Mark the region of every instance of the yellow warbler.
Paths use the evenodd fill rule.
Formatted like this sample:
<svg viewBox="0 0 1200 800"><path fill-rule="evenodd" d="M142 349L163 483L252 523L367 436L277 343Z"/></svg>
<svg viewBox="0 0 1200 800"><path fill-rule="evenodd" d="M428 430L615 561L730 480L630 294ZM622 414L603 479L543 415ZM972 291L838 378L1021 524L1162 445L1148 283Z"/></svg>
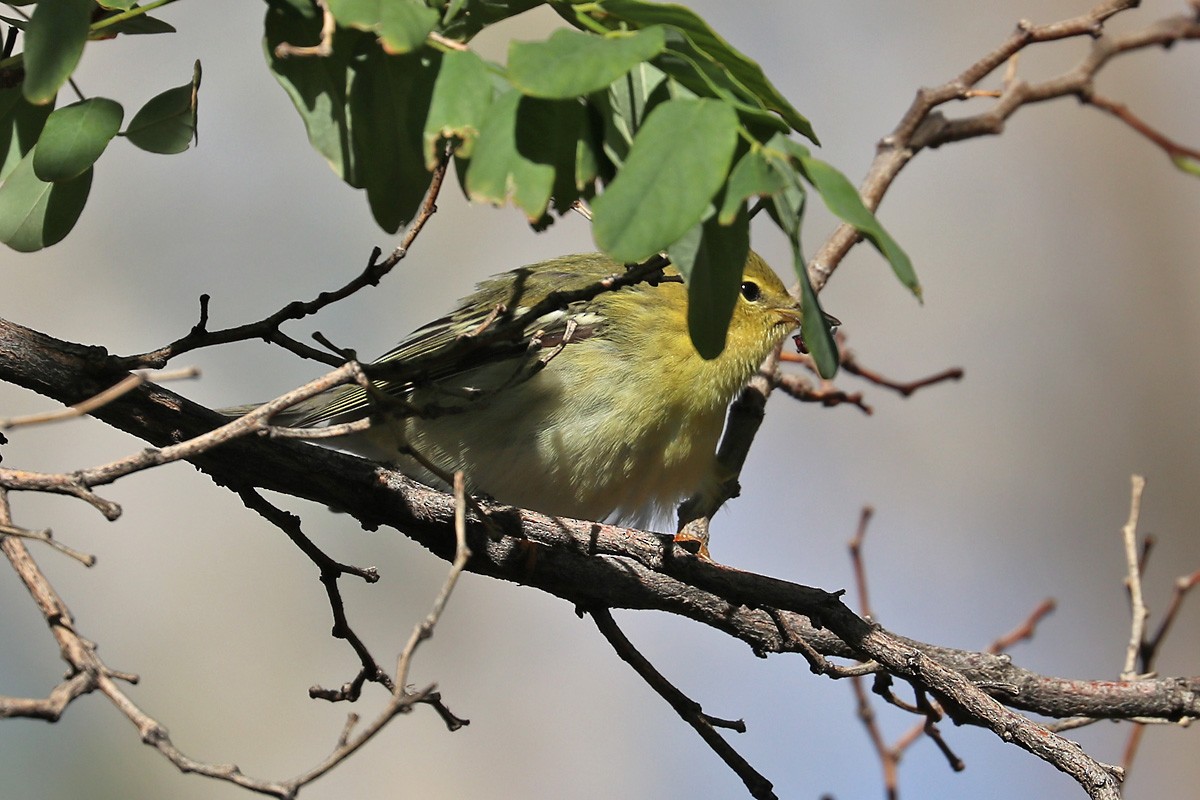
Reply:
<svg viewBox="0 0 1200 800"><path fill-rule="evenodd" d="M561 516L644 525L670 512L677 501L693 493L715 493L721 480L714 454L728 404L766 356L800 322L799 306L761 256L749 253L723 352L708 361L696 352L687 328L687 292L675 268L668 266L656 280L604 292L531 319L519 333L519 344L496 359L432 368L420 378L379 379L377 394L357 386L341 387L276 415L276 424L307 426L338 423L376 414L370 430L332 440L334 446L393 465L420 481L445 488L444 476L463 470L469 490L508 504ZM500 320L517 318L552 293L583 289L626 270L601 254L567 255L487 279L449 315L418 329L374 364L436 363L436 357Z"/></svg>

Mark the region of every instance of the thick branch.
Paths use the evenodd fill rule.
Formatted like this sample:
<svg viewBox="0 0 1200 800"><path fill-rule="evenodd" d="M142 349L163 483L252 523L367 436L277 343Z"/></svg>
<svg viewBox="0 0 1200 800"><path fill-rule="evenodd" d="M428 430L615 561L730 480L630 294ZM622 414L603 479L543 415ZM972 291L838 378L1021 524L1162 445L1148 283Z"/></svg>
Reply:
<svg viewBox="0 0 1200 800"><path fill-rule="evenodd" d="M1008 657L927 645L872 627L850 612L836 594L695 559L665 536L608 525L548 517L503 506L483 504L497 537L472 514L466 530L472 555L466 570L538 588L580 606L661 610L701 622L746 642L756 653L801 652L803 643L824 655L876 660L901 676L951 681L941 670L950 669L1008 706L1056 717L1151 718L1174 720L1200 716L1200 678L1166 678L1113 682L1046 677L1014 666ZM288 441L251 437L229 441L190 460L219 483L275 490L346 511L367 528L394 527L449 562L455 557L454 499L365 460L315 446ZM0 319L0 378L65 403L75 402L116 381L102 350L66 343ZM202 434L225 421L220 415L154 384L145 384L94 413L105 422L161 447Z"/></svg>

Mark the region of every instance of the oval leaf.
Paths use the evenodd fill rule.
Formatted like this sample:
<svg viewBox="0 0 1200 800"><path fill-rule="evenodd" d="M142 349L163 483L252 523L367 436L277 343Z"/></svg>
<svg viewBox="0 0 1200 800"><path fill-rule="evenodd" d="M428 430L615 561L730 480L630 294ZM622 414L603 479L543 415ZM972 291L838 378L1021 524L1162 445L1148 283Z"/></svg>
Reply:
<svg viewBox="0 0 1200 800"><path fill-rule="evenodd" d="M382 14L380 6L381 0L326 0L326 6L338 24L343 27L352 27L360 30L369 31L377 30Z"/></svg>
<svg viewBox="0 0 1200 800"><path fill-rule="evenodd" d="M135 114L124 134L136 146L146 151L164 154L172 154L185 151L197 133L196 114L201 75L200 62L196 60L192 82L164 91L150 100Z"/></svg>
<svg viewBox="0 0 1200 800"><path fill-rule="evenodd" d="M466 175L466 190L472 200L502 205L510 200L525 212L530 223L542 222L553 194L557 208L562 209L577 197L590 195L590 188L577 185L577 181L594 172L594 146L586 132L584 106L576 100L549 100L527 97L514 90L501 95L490 107L481 127L481 133Z"/></svg>
<svg viewBox="0 0 1200 800"><path fill-rule="evenodd" d="M755 146L746 152L738 161L730 173L719 216L720 223L724 225L730 224L750 197L764 197L782 189L786 184L786 179L771 165L760 147Z"/></svg>
<svg viewBox="0 0 1200 800"><path fill-rule="evenodd" d="M403 54L418 49L438 22L438 12L417 0L328 0L328 8L339 25L377 34L384 51L390 54Z"/></svg>
<svg viewBox="0 0 1200 800"><path fill-rule="evenodd" d="M0 240L15 250L22 252L32 252L54 244L63 239L74 226L86 202L92 180L92 172L90 168L73 180L57 183L44 182L37 178L31 165L37 150L36 146L17 166L0 187Z"/></svg>
<svg viewBox="0 0 1200 800"><path fill-rule="evenodd" d="M389 56L372 43L370 51L354 60L354 70L347 99L348 121L356 175L361 181L375 220L387 233L394 233L415 215L430 184L431 174L426 170L423 152L423 134L434 83L441 59L441 54Z"/></svg>
<svg viewBox="0 0 1200 800"><path fill-rule="evenodd" d="M829 380L835 376L839 367L840 359L837 346L830 329L827 316L820 305L810 279L800 251L793 246L795 269L800 277L801 313L802 317L801 332L804 342L822 378Z"/></svg>
<svg viewBox="0 0 1200 800"><path fill-rule="evenodd" d="M897 277L916 297L921 298L921 288L909 257L882 225L876 216L864 205L858 192L846 177L830 164L812 156L800 145L794 146L804 152L799 155L800 168L805 176L816 189L831 212L858 230L888 261Z"/></svg>
<svg viewBox="0 0 1200 800"><path fill-rule="evenodd" d="M40 180L52 182L65 181L80 175L96 161L119 130L124 111L118 102L105 98L92 98L56 110L48 117L38 144L32 167Z"/></svg>
<svg viewBox="0 0 1200 800"><path fill-rule="evenodd" d="M382 15L379 30L380 42L385 52L392 54L408 53L420 48L439 20L437 11L416 0L388 0L382 7Z"/></svg>
<svg viewBox="0 0 1200 800"><path fill-rule="evenodd" d="M424 130L424 151L426 168L432 171L438 160L438 141L454 138L459 142L457 152L461 157L469 158L483 118L492 99L492 85L486 63L472 51L450 51L443 56L442 64L435 81L429 111Z"/></svg>
<svg viewBox="0 0 1200 800"><path fill-rule="evenodd" d="M272 74L287 93L302 118L311 144L327 161L336 174L352 186L361 188L362 182L354 163L351 144L347 91L354 74L351 68L352 54L369 45L367 35L355 30L338 29L333 36L333 52L324 58L284 57L277 54L276 48L285 43L295 46L314 46L320 39L321 21L315 14L309 18L277 5L269 8L266 16L264 45Z"/></svg>
<svg viewBox="0 0 1200 800"><path fill-rule="evenodd" d="M24 62L26 74L23 86L24 95L32 103L40 105L50 102L75 69L82 54L88 35L91 13L94 8L93 0L55 0L55 2L40 2L35 9L26 30Z"/></svg>
<svg viewBox="0 0 1200 800"><path fill-rule="evenodd" d="M46 120L54 108L54 104L36 105L30 103L23 95L20 86L8 89L0 90L0 181L4 180L25 156L37 143Z"/></svg>
<svg viewBox="0 0 1200 800"><path fill-rule="evenodd" d="M662 52L665 46L664 29L656 25L631 34L623 33L606 36L582 33L567 29L556 30L545 42L513 42L509 47L508 74L513 85L526 95L550 99L568 99L604 89L635 66Z"/></svg>
<svg viewBox="0 0 1200 800"><path fill-rule="evenodd" d="M593 204L595 241L600 248L617 261L628 263L641 261L670 246L700 221L711 200L726 179L736 142L738 123L737 115L729 106L714 100L677 98L660 104L648 115L615 179Z"/></svg>
<svg viewBox="0 0 1200 800"><path fill-rule="evenodd" d="M641 0L605 0L594 4L595 10L591 12L610 25L623 22L639 27L662 25L678 30L723 71L751 92L763 105L776 113L796 131L816 144L817 140L808 120L801 115L766 77L760 65L740 52L713 30L703 19L690 9L678 4L645 2Z"/></svg>
<svg viewBox="0 0 1200 800"><path fill-rule="evenodd" d="M688 291L687 321L691 339L698 353L705 359L715 359L724 350L729 325L735 306L749 249L749 217L743 204L732 225L719 224L714 216L693 229L669 251L671 259L685 277Z"/></svg>

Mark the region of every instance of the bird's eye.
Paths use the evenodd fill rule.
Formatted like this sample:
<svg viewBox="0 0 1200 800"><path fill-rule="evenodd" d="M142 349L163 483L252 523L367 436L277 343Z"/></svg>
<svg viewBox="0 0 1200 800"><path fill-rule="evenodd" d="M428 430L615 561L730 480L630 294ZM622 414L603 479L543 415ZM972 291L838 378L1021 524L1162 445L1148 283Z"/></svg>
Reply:
<svg viewBox="0 0 1200 800"><path fill-rule="evenodd" d="M749 302L756 302L761 296L761 289L759 285L751 280L741 283L740 290L741 295Z"/></svg>

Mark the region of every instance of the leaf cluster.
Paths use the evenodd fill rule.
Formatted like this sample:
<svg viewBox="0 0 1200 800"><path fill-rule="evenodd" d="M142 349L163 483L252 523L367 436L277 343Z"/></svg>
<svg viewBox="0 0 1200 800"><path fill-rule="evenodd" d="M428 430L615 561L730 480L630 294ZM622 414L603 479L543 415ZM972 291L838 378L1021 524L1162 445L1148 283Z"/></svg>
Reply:
<svg viewBox="0 0 1200 800"><path fill-rule="evenodd" d="M805 311L804 337L825 374L836 369L836 351L807 274L801 246L801 222L808 190L815 189L834 212L854 226L886 256L902 281L916 293L918 286L909 259L863 204L849 181L792 136L818 141L811 125L770 82L759 65L733 47L696 14L685 7L632 0L563 1L503 0L400 1L329 0L327 7L336 28L307 0L270 0L266 26L266 47L271 68L304 120L312 144L347 183L365 190L375 220L392 233L415 215L442 151L453 151L462 190L471 200L519 207L533 226L543 227L580 200L591 204L596 245L616 260L633 264L665 251L688 279L692 336L702 354L720 353L749 247L749 221L756 211L766 208L791 243ZM487 61L468 47L472 37L487 26L545 4L571 25L539 42L512 41L505 65Z"/></svg>
<svg viewBox="0 0 1200 800"><path fill-rule="evenodd" d="M43 0L35 3L8 3L10 7L33 5L32 14L16 16L0 15L0 33L8 25L5 50L0 56L0 171L0 241L21 252L35 251L59 242L73 229L88 199L95 164L113 138L121 136L143 150L156 153L177 153L187 149L196 131L196 104L201 70L197 61L192 81L161 93L142 106L122 132L124 109L116 100L100 97L87 98L56 108L60 92L72 77L88 42L112 39L120 34L151 34L175 32L171 25L146 15L146 9L129 0ZM19 40L24 49L13 53Z"/></svg>
<svg viewBox="0 0 1200 800"><path fill-rule="evenodd" d="M750 219L765 209L791 244L804 313L803 336L823 375L834 374L837 350L809 279L801 244L801 222L810 190L879 250L914 294L920 291L909 260L840 172L814 156L801 140L818 142L811 125L772 84L759 65L732 46L695 13L682 6L633 0L331 0L267 0L264 43L268 66L299 111L312 145L344 182L365 192L374 220L390 234L414 218L441 161L452 153L462 190L471 201L516 205L537 229L580 202L591 206L597 247L619 262L636 263L666 252L688 280L691 336L701 354L713 357L722 350L750 243ZM88 43L125 33L164 33L174 29L145 13L173 0L156 0L142 7L129 0L40 0L28 15L0 19L23 36L23 51L0 58L0 136L0 240L20 251L36 250L60 241L74 226L88 197L94 164L116 135L154 153L181 152L195 138L199 64L191 81L152 98L121 131L124 111L114 99L90 97L55 110L54 106ZM542 41L513 41L505 64L485 60L469 46L473 37L489 25L545 5L569 24Z"/></svg>

